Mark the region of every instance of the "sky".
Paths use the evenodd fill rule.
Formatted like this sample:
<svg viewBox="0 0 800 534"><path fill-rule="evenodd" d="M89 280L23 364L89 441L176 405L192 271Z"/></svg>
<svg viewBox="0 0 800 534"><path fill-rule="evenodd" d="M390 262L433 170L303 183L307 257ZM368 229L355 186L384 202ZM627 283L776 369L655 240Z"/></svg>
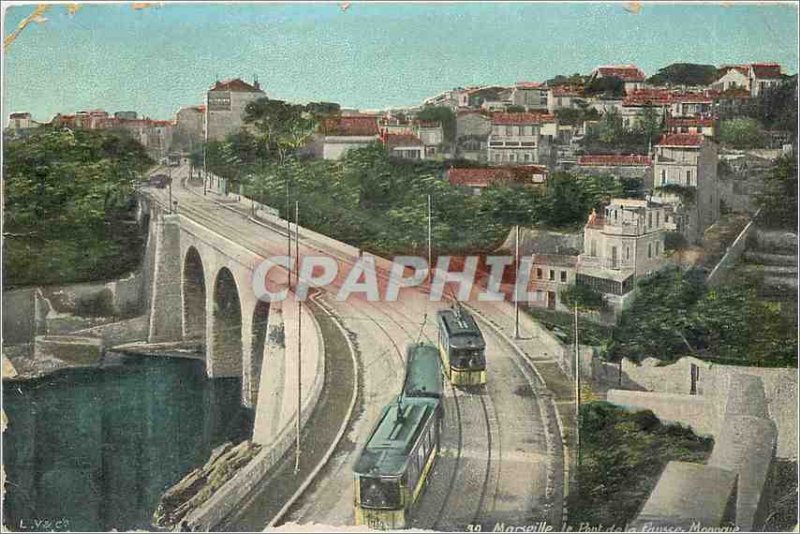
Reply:
<svg viewBox="0 0 800 534"><path fill-rule="evenodd" d="M201 104L207 89L217 79L240 77L250 83L255 75L269 97L300 102L330 100L343 106L370 109L419 104L426 98L454 87L489 83L510 84L519 81L543 81L557 74L588 73L599 64L634 63L650 75L672 62L715 64L767 61L781 63L786 73L798 72L798 4L640 4L639 12L626 11L627 3L363 3L353 0L346 10L339 3L201 4L166 2L143 9L133 9L131 4L84 4L71 15L64 5L52 5L42 21L29 24L4 51L3 113L30 111L36 120L48 120L57 112L68 113L86 109L133 110L153 118L170 119L180 106ZM34 5L5 6L3 36L8 36Z"/></svg>

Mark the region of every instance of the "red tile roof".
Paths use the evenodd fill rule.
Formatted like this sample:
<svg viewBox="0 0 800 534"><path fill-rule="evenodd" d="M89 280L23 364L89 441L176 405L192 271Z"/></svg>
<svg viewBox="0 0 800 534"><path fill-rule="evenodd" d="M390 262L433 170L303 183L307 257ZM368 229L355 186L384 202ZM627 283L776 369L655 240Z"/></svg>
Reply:
<svg viewBox="0 0 800 534"><path fill-rule="evenodd" d="M697 103L712 103L712 100L710 96L699 93L676 93L672 95L672 102Z"/></svg>
<svg viewBox="0 0 800 534"><path fill-rule="evenodd" d="M521 124L538 124L550 122L555 122L555 115L540 113L504 113L496 113L491 115L492 124L504 125Z"/></svg>
<svg viewBox="0 0 800 534"><path fill-rule="evenodd" d="M245 92L264 92L253 85L249 84L238 78L235 79L218 81L209 89L213 91L218 90L222 91Z"/></svg>
<svg viewBox="0 0 800 534"><path fill-rule="evenodd" d="M781 66L776 63L754 63L749 65L753 73L755 78L779 78L782 76L781 71Z"/></svg>
<svg viewBox="0 0 800 534"><path fill-rule="evenodd" d="M713 126L714 122L714 118L702 117L681 118L673 117L668 117L666 120L666 126L670 127L693 126Z"/></svg>
<svg viewBox="0 0 800 534"><path fill-rule="evenodd" d="M383 137L385 145L389 148L412 147L422 147L424 146L421 140L416 136L412 134L388 134Z"/></svg>
<svg viewBox="0 0 800 534"><path fill-rule="evenodd" d="M15 119L30 118L31 114L28 112L19 112L15 113L11 113L9 116L10 119Z"/></svg>
<svg viewBox="0 0 800 534"><path fill-rule="evenodd" d="M584 155L578 157L578 166L650 166L652 162L648 156L638 155Z"/></svg>
<svg viewBox="0 0 800 534"><path fill-rule="evenodd" d="M330 118L323 120L320 126L320 131L326 135L337 136L377 136L379 132L377 118L373 116L348 116L344 117Z"/></svg>
<svg viewBox="0 0 800 534"><path fill-rule="evenodd" d="M467 168L452 168L447 171L447 177L450 184L471 187L487 187L493 184L512 182L526 184L533 184L533 175L546 176L547 172L545 167L533 165L526 166Z"/></svg>
<svg viewBox="0 0 800 534"><path fill-rule="evenodd" d="M551 254L533 254L533 265L546 265L566 267L576 267L578 260L578 256Z"/></svg>
<svg viewBox="0 0 800 534"><path fill-rule="evenodd" d="M626 106L651 105L668 105L671 101L671 96L670 91L653 89L643 89L634 91L623 98L623 105Z"/></svg>
<svg viewBox="0 0 800 534"><path fill-rule="evenodd" d="M694 147L697 147L703 145L704 136L701 134L694 134L680 133L678 134L664 134L655 145L660 146Z"/></svg>
<svg viewBox="0 0 800 534"><path fill-rule="evenodd" d="M637 82L644 81L645 77L644 73L634 65L610 65L606 66L601 66L596 68L595 71L604 77L613 77L618 78L624 81L633 82Z"/></svg>

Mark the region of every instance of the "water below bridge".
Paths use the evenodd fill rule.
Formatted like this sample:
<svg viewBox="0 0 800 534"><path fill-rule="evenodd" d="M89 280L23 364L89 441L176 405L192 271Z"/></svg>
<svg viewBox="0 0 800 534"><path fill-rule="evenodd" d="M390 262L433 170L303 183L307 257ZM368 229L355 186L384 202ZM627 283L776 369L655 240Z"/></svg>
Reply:
<svg viewBox="0 0 800 534"><path fill-rule="evenodd" d="M252 427L252 414L240 406L241 379L207 379L202 361L179 358L128 356L110 353L101 366L89 369L70 369L33 380L4 382L3 402L8 424L3 443L3 461L7 475L4 508L4 525L11 530L52 530L95 531L149 529L152 514L163 491L206 460L213 448L227 441L237 442L248 437Z"/></svg>

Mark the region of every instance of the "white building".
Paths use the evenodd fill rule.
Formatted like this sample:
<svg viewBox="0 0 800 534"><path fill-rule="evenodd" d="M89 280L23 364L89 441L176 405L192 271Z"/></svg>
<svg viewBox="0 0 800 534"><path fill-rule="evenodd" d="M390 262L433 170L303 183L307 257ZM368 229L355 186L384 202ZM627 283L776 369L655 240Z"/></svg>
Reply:
<svg viewBox="0 0 800 534"><path fill-rule="evenodd" d="M491 116L492 130L488 140L488 161L492 164L527 164L545 162L549 159L549 152L553 142L558 134L557 122L554 115L546 114L520 113L498 113Z"/></svg>
<svg viewBox="0 0 800 534"><path fill-rule="evenodd" d="M206 140L222 140L229 134L237 132L242 126L245 108L251 101L267 96L259 87L258 81L254 81L253 86L237 78L231 80L217 81L209 90L206 95L205 110L205 128Z"/></svg>
<svg viewBox="0 0 800 534"><path fill-rule="evenodd" d="M338 160L349 150L367 146L380 140L380 134L378 126L378 117L371 115L355 115L344 117L338 117L323 120L319 127L318 143L321 147L321 155L324 160Z"/></svg>
<svg viewBox="0 0 800 534"><path fill-rule="evenodd" d="M718 151L715 143L702 134L681 133L664 135L656 144L653 162L654 186L652 201L672 206L677 231L681 232L690 242L699 243L705 230L719 219L719 196L717 174Z"/></svg>
<svg viewBox="0 0 800 534"><path fill-rule="evenodd" d="M712 90L723 91L736 88L743 88L750 91L751 96L755 97L762 93L765 89L780 84L783 78L780 65L776 63L753 63L742 65L728 65L724 66L720 69L723 73L711 86Z"/></svg>
<svg viewBox="0 0 800 534"><path fill-rule="evenodd" d="M668 210L662 206L638 199L613 199L600 214L592 212L584 228L584 249L579 258L576 270L576 283L590 286L603 294L611 307L617 310L623 308L637 279L658 270L666 264L664 244L665 233L668 228Z"/></svg>

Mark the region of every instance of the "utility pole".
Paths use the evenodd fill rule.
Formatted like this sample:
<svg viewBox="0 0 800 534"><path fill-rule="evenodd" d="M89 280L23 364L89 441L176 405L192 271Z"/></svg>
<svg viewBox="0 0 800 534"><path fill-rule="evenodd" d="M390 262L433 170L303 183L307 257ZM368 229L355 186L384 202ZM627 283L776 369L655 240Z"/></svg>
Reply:
<svg viewBox="0 0 800 534"><path fill-rule="evenodd" d="M515 280L513 296L514 300L515 323L514 328L514 339L520 339L519 320L519 297L516 290L519 277L520 254L519 247L520 229L519 225L516 225L515 234Z"/></svg>
<svg viewBox="0 0 800 534"><path fill-rule="evenodd" d="M169 208L171 214L173 211L172 190L172 172L171 167L168 166L168 179L169 201Z"/></svg>
<svg viewBox="0 0 800 534"><path fill-rule="evenodd" d="M207 183L208 179L207 166L207 144L208 140L206 135L206 141L203 146L203 177L204 197L207 193Z"/></svg>
<svg viewBox="0 0 800 534"><path fill-rule="evenodd" d="M287 238L287 244L288 250L287 255L290 261L292 256L291 251L291 234L290 211L289 181L288 174L285 178L286 202L286 210ZM289 289L291 289L291 270L290 268L289 285Z"/></svg>
<svg viewBox="0 0 800 534"><path fill-rule="evenodd" d="M302 320L302 302L297 298L297 308L298 314L297 318L298 324L298 335L297 339L298 349L297 372L297 405L296 428L296 443L295 466L295 473L299 472L299 466L301 450L300 445L301 419L302 396L301 381L302 358L301 353L302 327L301 329ZM295 281L297 286L299 274L299 202L296 200L295 211L295 240L296 244L295 273Z"/></svg>
<svg viewBox="0 0 800 534"><path fill-rule="evenodd" d="M427 256L428 264L429 286L432 279L433 268L432 264L432 221L431 198L431 194L427 194L427 213L428 217L427 234Z"/></svg>
<svg viewBox="0 0 800 534"><path fill-rule="evenodd" d="M577 463L579 469L581 465L581 442L580 419L581 391L580 365L578 331L578 305L576 301L574 304L574 326L575 372L576 413L576 429Z"/></svg>

